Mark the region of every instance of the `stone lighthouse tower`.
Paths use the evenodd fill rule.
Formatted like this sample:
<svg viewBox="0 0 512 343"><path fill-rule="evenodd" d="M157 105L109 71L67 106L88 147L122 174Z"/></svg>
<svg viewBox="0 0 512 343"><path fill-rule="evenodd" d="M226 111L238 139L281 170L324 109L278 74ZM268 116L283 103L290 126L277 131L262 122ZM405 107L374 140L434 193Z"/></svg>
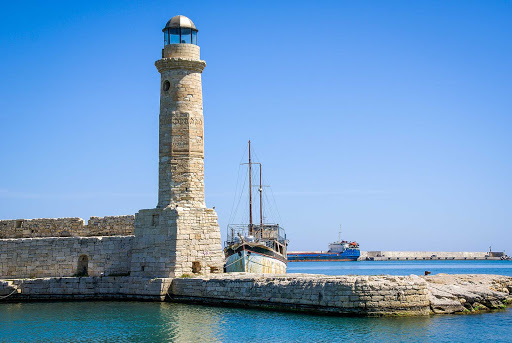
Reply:
<svg viewBox="0 0 512 343"><path fill-rule="evenodd" d="M179 15L169 20L163 30L164 36L164 47L162 51L162 58L154 62L161 75L159 129L159 190L157 207L153 209L141 210L136 214L134 247L132 254L131 275L150 277L178 277L184 274L198 273L203 274L222 272L223 260L220 232L215 211L205 207L204 190L204 129L201 74L206 64L200 57L200 49L197 43L197 30L194 24L189 18Z"/></svg>

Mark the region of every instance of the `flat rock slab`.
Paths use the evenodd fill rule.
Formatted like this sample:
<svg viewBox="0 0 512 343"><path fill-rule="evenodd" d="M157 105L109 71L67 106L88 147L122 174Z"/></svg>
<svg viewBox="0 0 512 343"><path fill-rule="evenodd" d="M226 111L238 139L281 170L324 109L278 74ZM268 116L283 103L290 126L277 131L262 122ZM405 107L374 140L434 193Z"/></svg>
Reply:
<svg viewBox="0 0 512 343"><path fill-rule="evenodd" d="M430 306L433 313L438 314L460 313L503 308L512 301L510 294L512 291L512 277L498 275L478 274L459 274L455 275L447 274L438 274L421 277L427 282L428 286Z"/></svg>

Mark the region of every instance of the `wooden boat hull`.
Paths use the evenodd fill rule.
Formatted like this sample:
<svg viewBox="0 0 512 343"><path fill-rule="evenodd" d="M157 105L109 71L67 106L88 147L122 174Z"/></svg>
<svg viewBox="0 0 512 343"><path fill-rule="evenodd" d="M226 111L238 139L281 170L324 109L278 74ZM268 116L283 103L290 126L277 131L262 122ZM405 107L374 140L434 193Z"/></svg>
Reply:
<svg viewBox="0 0 512 343"><path fill-rule="evenodd" d="M265 246L249 244L244 244L232 247L225 248L226 258L225 271L228 272L269 273L274 274L286 274L287 262L285 258L271 249Z"/></svg>

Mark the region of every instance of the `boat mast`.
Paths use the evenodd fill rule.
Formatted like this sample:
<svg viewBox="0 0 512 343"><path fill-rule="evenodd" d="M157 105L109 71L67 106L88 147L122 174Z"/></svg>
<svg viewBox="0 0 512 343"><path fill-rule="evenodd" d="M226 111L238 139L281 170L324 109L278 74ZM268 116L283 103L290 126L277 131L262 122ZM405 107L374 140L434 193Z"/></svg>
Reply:
<svg viewBox="0 0 512 343"><path fill-rule="evenodd" d="M251 144L250 139L248 143L249 145L249 164L248 162L249 168L249 211L250 221L249 230L249 234L252 235L253 228L253 224L252 205L252 173L251 164L252 166L251 157Z"/></svg>
<svg viewBox="0 0 512 343"><path fill-rule="evenodd" d="M263 228L263 218L262 199L262 165L260 162L259 167L260 167L259 170L260 171L259 180L260 206L260 232L263 232L261 231Z"/></svg>

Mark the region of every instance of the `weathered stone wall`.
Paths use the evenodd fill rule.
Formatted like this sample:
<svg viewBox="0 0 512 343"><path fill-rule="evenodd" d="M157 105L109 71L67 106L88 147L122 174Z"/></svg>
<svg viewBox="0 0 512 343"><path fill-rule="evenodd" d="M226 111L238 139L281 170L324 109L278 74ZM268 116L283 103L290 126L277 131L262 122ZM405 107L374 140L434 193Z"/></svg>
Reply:
<svg viewBox="0 0 512 343"><path fill-rule="evenodd" d="M161 75L160 109L159 124L159 192L158 208L163 208L167 206L205 207L204 198L204 133L201 73L206 64L199 57L200 46L189 44L172 44L165 47L165 58L158 60L155 64Z"/></svg>
<svg viewBox="0 0 512 343"><path fill-rule="evenodd" d="M163 301L169 288L172 279L156 279L125 277L64 277L62 278L46 278L30 279L0 280L0 296L4 297L9 296L8 301L33 300L46 300L50 299L54 300L67 299L79 300L84 299L131 299Z"/></svg>
<svg viewBox="0 0 512 343"><path fill-rule="evenodd" d="M169 44L164 47L164 58L184 58L196 60L200 60L200 49L198 45L190 44Z"/></svg>
<svg viewBox="0 0 512 343"><path fill-rule="evenodd" d="M0 238L4 239L9 238L20 238L43 237L61 237L70 236L83 233L85 224L83 218L44 218L40 219L29 219L7 220L0 220Z"/></svg>
<svg viewBox="0 0 512 343"><path fill-rule="evenodd" d="M88 237L91 236L110 236L119 235L123 236L128 235L133 235L134 227L135 215L125 215L123 216L116 216L94 217L90 218L87 225L85 229L84 235L79 235L82 236Z"/></svg>
<svg viewBox="0 0 512 343"><path fill-rule="evenodd" d="M17 238L56 237L80 237L103 236L128 235L133 235L135 215L126 215L123 216L90 217L87 226L82 218L54 218L32 219L0 220L0 239Z"/></svg>
<svg viewBox="0 0 512 343"><path fill-rule="evenodd" d="M3 301L81 299L134 299L162 301L166 299L172 301L234 306L279 309L345 315L384 316L409 315L418 315L478 312L504 308L512 303L512 277L496 275L453 275L441 274L422 277L412 276L335 276L296 274L280 275L240 274L212 275L208 278L145 278L129 276L105 277L78 277L0 280L0 296Z"/></svg>
<svg viewBox="0 0 512 343"><path fill-rule="evenodd" d="M136 219L135 238L132 253L131 275L143 277L180 277L185 274L199 273L203 274L218 273L222 271L224 257L222 252L220 232L218 228L217 217L214 210L205 208L184 208L171 208L142 210L137 213Z"/></svg>
<svg viewBox="0 0 512 343"><path fill-rule="evenodd" d="M179 277L185 274L199 274L222 273L224 259L221 243L221 237L215 210L206 208L204 193L204 129L201 75L206 63L200 59L200 48L195 44L171 44L164 48L163 58L154 63L161 77L159 128L159 191L157 208L139 211L136 216L134 233L135 239L132 254L131 275L142 277Z"/></svg>
<svg viewBox="0 0 512 343"><path fill-rule="evenodd" d="M425 315L430 313L427 284L423 279L415 276L335 276L294 274L273 276L269 274L264 275L235 273L233 274L208 278L174 279L169 293L173 299L179 301L261 307L342 314L378 316L385 315Z"/></svg>
<svg viewBox="0 0 512 343"><path fill-rule="evenodd" d="M133 236L114 236L116 237L60 238L34 238L12 239L0 239L0 278L25 278L71 276L75 275L78 271L79 256L87 255L88 274L92 276L119 274L128 274L130 270L131 250Z"/></svg>

